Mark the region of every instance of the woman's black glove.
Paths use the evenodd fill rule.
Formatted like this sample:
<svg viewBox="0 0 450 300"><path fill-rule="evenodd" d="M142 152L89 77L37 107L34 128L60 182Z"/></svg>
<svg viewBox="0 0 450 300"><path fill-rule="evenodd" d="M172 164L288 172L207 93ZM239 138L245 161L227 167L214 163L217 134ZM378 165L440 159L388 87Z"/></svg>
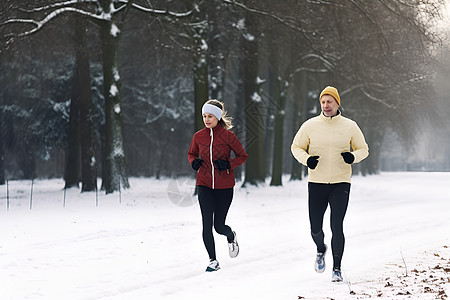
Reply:
<svg viewBox="0 0 450 300"><path fill-rule="evenodd" d="M319 156L310 156L307 160L307 165L311 170L315 169L318 163L318 160Z"/></svg>
<svg viewBox="0 0 450 300"><path fill-rule="evenodd" d="M197 158L193 160L191 166L192 164L192 168L196 171L200 168L203 163L203 160L198 158Z"/></svg>
<svg viewBox="0 0 450 300"><path fill-rule="evenodd" d="M350 152L343 152L345 153L341 153L341 155L346 163L348 164L352 164L353 163L355 158L353 154Z"/></svg>
<svg viewBox="0 0 450 300"><path fill-rule="evenodd" d="M228 160L215 160L214 163L219 171L223 171L227 170L231 168L230 163Z"/></svg>

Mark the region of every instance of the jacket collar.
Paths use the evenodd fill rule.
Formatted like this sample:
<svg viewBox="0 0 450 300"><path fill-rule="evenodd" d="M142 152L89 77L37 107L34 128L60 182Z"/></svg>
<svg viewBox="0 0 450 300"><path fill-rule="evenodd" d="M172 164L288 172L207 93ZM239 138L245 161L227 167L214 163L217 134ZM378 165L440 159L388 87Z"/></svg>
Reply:
<svg viewBox="0 0 450 300"><path fill-rule="evenodd" d="M220 123L218 123L218 125L216 127L212 128L214 134L224 129ZM211 129L210 128L204 127L204 130L208 132L209 134Z"/></svg>
<svg viewBox="0 0 450 300"><path fill-rule="evenodd" d="M340 110L338 110L337 113L337 115L329 117L325 116L322 111L320 115L321 119L330 121L335 120L337 120L341 118L342 116Z"/></svg>

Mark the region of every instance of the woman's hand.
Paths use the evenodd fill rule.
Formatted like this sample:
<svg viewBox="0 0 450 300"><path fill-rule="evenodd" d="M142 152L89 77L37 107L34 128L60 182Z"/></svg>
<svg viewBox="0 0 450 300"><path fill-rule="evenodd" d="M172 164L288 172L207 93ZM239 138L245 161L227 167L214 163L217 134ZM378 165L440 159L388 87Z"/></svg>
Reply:
<svg viewBox="0 0 450 300"><path fill-rule="evenodd" d="M215 160L214 163L216 167L219 171L223 171L227 170L231 168L230 163L228 160Z"/></svg>
<svg viewBox="0 0 450 300"><path fill-rule="evenodd" d="M203 163L203 160L198 158L197 158L193 160L191 165L194 170L196 171L200 168Z"/></svg>

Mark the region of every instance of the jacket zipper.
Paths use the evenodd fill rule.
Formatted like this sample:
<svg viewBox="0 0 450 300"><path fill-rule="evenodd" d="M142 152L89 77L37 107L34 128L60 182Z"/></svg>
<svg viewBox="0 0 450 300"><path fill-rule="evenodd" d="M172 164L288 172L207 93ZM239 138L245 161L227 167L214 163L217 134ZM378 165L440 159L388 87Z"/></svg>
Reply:
<svg viewBox="0 0 450 300"><path fill-rule="evenodd" d="M212 189L216 188L215 187L214 169L213 158L212 145L213 147L213 130L214 129L210 128L210 134L211 138L210 147L210 161L212 168Z"/></svg>
<svg viewBox="0 0 450 300"><path fill-rule="evenodd" d="M329 127L330 132L329 147L329 154L328 154L330 158L328 172L328 182L330 185L332 177L331 172L331 164L332 150L333 132L333 128L332 124L333 120L332 118L334 117L331 117L328 125Z"/></svg>

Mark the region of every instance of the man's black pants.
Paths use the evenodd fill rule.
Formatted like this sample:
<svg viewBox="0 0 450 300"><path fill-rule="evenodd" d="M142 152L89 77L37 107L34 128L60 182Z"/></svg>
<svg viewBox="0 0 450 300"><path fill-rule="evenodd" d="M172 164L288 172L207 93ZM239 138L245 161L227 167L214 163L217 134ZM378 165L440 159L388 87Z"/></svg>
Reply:
<svg viewBox="0 0 450 300"><path fill-rule="evenodd" d="M317 247L317 251L323 253L325 249L323 227L323 220L325 212L329 204L331 209L330 220L332 235L331 243L333 256L333 268L340 268L343 254L344 251L345 239L343 231L343 222L348 205L350 188L350 183L340 183L332 184L312 183L308 183L309 198L308 202L309 208L309 214L312 237Z"/></svg>

